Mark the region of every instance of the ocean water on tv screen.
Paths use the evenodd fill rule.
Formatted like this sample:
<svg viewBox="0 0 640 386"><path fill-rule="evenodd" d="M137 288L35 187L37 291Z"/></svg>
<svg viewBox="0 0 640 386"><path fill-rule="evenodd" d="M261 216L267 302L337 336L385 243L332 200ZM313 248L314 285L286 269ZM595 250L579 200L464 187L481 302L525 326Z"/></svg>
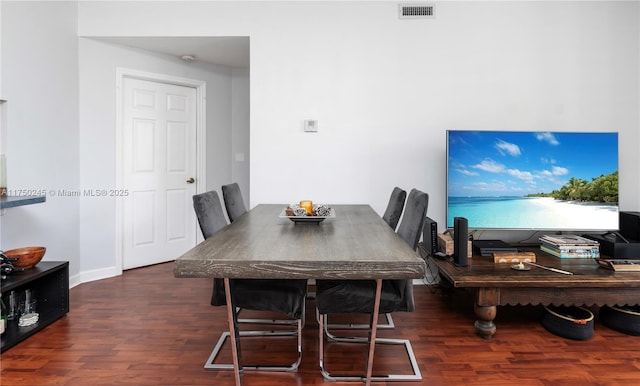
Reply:
<svg viewBox="0 0 640 386"><path fill-rule="evenodd" d="M585 230L606 229L613 230L618 228L618 206L614 204L555 200L551 198L533 198L513 196L500 197L448 197L448 224L453 224L453 217L467 217L469 224L469 228L510 229L564 229Z"/></svg>

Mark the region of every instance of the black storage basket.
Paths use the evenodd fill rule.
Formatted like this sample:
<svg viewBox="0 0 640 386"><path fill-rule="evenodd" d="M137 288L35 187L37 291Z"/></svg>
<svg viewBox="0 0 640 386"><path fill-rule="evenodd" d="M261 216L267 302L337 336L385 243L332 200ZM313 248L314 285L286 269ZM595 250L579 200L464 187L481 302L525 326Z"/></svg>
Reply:
<svg viewBox="0 0 640 386"><path fill-rule="evenodd" d="M587 340L593 337L594 331L593 327L594 321L594 315L586 308L574 306L556 306L550 305L544 307L545 309L541 322L545 329L554 334L566 338L576 340Z"/></svg>
<svg viewBox="0 0 640 386"><path fill-rule="evenodd" d="M620 332L631 335L640 336L640 306L605 306L600 309L599 318L605 326Z"/></svg>

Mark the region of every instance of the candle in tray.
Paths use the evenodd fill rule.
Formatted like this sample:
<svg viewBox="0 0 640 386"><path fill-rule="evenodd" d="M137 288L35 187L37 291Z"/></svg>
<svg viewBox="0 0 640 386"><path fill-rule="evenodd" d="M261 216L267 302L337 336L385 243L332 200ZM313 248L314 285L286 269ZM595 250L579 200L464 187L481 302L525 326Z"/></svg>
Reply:
<svg viewBox="0 0 640 386"><path fill-rule="evenodd" d="M311 200L304 200L299 202L300 207L305 209L307 214L307 215L311 215L313 211L313 204Z"/></svg>

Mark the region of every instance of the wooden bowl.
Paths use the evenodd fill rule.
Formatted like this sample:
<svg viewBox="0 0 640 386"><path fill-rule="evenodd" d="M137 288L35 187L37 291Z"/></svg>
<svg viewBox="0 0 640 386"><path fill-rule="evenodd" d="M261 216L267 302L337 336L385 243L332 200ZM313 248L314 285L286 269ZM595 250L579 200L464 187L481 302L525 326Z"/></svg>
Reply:
<svg viewBox="0 0 640 386"><path fill-rule="evenodd" d="M27 269L32 267L39 263L42 259L45 253L46 249L45 247L37 246L30 247L26 247L9 250L5 251L4 253L7 257L12 258L17 258L19 260L11 263L14 267Z"/></svg>

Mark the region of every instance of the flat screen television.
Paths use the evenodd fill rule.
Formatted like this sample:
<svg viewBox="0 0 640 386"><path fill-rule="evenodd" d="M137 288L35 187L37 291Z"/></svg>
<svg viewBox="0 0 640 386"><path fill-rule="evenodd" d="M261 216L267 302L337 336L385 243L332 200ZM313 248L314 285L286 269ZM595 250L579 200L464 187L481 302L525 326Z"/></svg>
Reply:
<svg viewBox="0 0 640 386"><path fill-rule="evenodd" d="M455 217L467 217L469 229L583 231L615 231L619 230L618 179L618 132L545 132L449 130L447 134L447 202L446 207L447 227L452 229Z"/></svg>

